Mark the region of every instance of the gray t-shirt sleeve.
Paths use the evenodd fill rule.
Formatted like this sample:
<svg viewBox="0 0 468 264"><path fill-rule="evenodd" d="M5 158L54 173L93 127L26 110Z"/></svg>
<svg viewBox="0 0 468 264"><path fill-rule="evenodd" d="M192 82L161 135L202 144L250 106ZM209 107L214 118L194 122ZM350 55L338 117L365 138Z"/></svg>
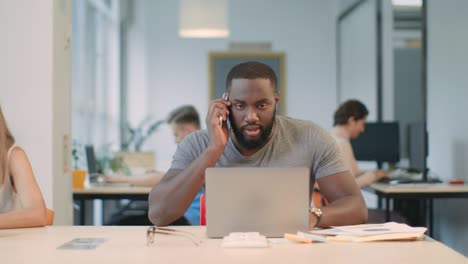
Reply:
<svg viewBox="0 0 468 264"><path fill-rule="evenodd" d="M174 155L173 154L173 158L170 169L184 169L190 165L195 159L197 159L207 146L207 139L204 131L197 131L190 134L181 142L180 142Z"/></svg>
<svg viewBox="0 0 468 264"><path fill-rule="evenodd" d="M313 167L313 173L316 179L327 176L337 173L346 171L348 170L343 160L341 155L340 150L335 140L323 129L319 129L318 134L316 132L314 141L316 142L316 149Z"/></svg>

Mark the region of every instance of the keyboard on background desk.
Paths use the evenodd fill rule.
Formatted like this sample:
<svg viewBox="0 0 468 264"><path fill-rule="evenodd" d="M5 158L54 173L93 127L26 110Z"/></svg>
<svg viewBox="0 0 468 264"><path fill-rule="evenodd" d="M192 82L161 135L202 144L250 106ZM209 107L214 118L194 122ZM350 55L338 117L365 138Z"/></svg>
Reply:
<svg viewBox="0 0 468 264"><path fill-rule="evenodd" d="M89 186L92 187L130 187L134 185L127 183L111 182L107 181L105 176L103 174L97 173L93 173L89 175Z"/></svg>
<svg viewBox="0 0 468 264"><path fill-rule="evenodd" d="M90 186L93 187L112 187L117 188L130 187L134 187L134 185L127 183L119 183L107 182L104 182L100 183L90 183Z"/></svg>
<svg viewBox="0 0 468 264"><path fill-rule="evenodd" d="M380 183L386 183L391 185L400 184L421 183L440 183L441 181L437 179L431 178L426 181L423 180L423 178L422 173L414 170L402 169L400 168L387 172L390 177L391 178L382 178L377 181Z"/></svg>

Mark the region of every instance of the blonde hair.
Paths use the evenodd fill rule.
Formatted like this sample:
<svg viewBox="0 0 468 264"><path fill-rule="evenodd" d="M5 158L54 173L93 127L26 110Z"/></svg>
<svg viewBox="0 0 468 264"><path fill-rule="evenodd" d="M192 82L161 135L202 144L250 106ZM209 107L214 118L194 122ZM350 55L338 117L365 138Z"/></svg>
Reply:
<svg viewBox="0 0 468 264"><path fill-rule="evenodd" d="M0 107L0 185L2 185L5 179L5 177L8 177L8 151L14 143L15 141L13 136L8 128L7 124L2 111L1 106Z"/></svg>

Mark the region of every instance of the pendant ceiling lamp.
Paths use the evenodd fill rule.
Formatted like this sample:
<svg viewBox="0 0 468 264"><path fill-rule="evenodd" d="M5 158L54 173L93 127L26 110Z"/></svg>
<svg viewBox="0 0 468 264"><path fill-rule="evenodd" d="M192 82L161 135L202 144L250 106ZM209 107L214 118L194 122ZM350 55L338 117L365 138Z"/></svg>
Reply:
<svg viewBox="0 0 468 264"><path fill-rule="evenodd" d="M422 5L422 0L392 0L392 4L396 6L416 7L421 7Z"/></svg>
<svg viewBox="0 0 468 264"><path fill-rule="evenodd" d="M183 38L221 38L229 36L228 21L228 0L180 0L179 19L179 36Z"/></svg>

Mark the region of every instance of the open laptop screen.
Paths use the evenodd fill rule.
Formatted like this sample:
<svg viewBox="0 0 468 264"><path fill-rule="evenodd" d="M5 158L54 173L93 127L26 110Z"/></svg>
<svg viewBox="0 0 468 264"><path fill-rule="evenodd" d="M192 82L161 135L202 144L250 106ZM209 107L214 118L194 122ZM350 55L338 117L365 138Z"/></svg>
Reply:
<svg viewBox="0 0 468 264"><path fill-rule="evenodd" d="M231 232L259 232L268 237L282 237L286 232L295 233L299 230L308 230L309 188L310 177L308 168L208 168L205 175L206 191L206 221L208 237L222 237L227 235Z"/></svg>

